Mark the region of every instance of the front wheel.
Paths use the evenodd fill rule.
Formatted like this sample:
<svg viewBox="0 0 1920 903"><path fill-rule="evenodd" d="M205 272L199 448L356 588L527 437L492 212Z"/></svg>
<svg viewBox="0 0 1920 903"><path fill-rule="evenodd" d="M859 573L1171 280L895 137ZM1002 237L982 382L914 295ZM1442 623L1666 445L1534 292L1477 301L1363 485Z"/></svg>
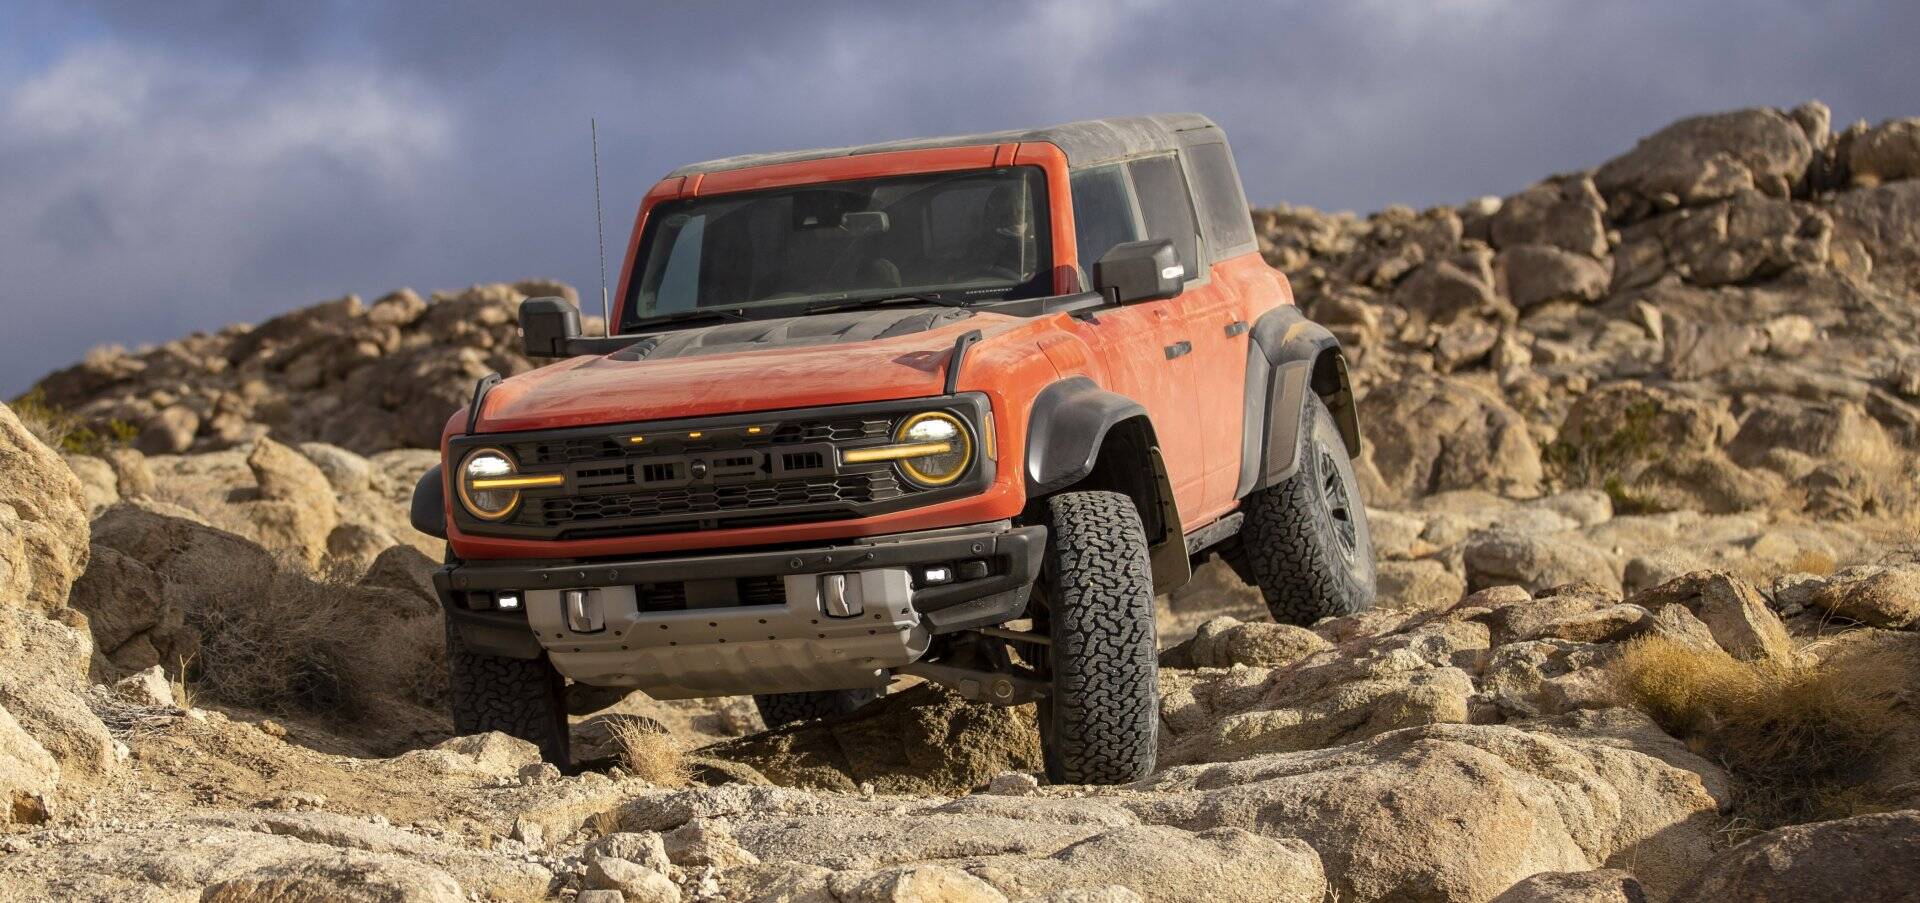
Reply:
<svg viewBox="0 0 1920 903"><path fill-rule="evenodd" d="M1148 547L1139 513L1128 497L1112 492L1069 492L1048 498L1049 535L1039 591L1053 640L1045 656L1051 672L1051 694L1041 707L1040 724L1047 775L1056 784L1119 784L1143 779L1154 771L1158 732L1157 645L1153 587Z"/></svg>
<svg viewBox="0 0 1920 903"><path fill-rule="evenodd" d="M455 625L446 624L447 661L454 726L458 736L497 731L534 743L545 760L563 768L569 767L570 741L565 701L565 680L544 655L531 660L484 655L467 649Z"/></svg>
<svg viewBox="0 0 1920 903"><path fill-rule="evenodd" d="M1331 413L1317 396L1308 396L1302 415L1296 473L1284 481L1255 491L1246 500L1242 540L1248 567L1277 622L1307 627L1324 618L1347 615L1371 608L1375 600L1376 581L1369 529L1348 453Z"/></svg>

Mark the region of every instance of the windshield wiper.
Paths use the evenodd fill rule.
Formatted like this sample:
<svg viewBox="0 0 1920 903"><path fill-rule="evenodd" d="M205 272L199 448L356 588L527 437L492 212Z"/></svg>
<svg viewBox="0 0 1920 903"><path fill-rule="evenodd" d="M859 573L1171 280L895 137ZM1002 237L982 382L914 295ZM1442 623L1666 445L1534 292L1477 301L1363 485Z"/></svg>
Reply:
<svg viewBox="0 0 1920 903"><path fill-rule="evenodd" d="M629 324L630 327L643 328L651 326L692 321L715 319L731 321L743 321L751 319L737 308L696 308L644 317Z"/></svg>
<svg viewBox="0 0 1920 903"><path fill-rule="evenodd" d="M883 306L911 302L917 302L957 308L970 307L970 301L938 292L919 292L897 295L855 299L837 299L813 303L805 306L802 311L809 313Z"/></svg>

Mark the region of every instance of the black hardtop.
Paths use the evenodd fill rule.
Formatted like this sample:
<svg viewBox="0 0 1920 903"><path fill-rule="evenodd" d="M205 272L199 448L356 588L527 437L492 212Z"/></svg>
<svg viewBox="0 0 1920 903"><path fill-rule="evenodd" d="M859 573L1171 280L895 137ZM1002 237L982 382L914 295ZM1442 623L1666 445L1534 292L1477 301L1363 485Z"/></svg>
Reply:
<svg viewBox="0 0 1920 903"><path fill-rule="evenodd" d="M1171 113L1087 120L1040 128L892 141L865 145L738 155L682 166L668 174L669 178L776 164L899 151L1047 141L1064 151L1071 167L1076 169L1158 151L1172 151L1198 137L1190 133L1209 130L1224 140L1217 125L1204 115L1193 113Z"/></svg>

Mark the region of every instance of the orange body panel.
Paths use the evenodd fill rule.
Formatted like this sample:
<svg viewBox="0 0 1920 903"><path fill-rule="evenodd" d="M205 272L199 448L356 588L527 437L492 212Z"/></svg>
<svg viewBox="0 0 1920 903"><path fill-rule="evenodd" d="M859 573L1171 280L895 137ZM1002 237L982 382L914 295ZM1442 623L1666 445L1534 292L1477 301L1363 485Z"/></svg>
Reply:
<svg viewBox="0 0 1920 903"><path fill-rule="evenodd" d="M476 420L477 432L490 433L651 421L941 395L955 338L977 328L983 339L968 353L956 388L988 395L994 412L996 479L978 495L872 517L737 529L559 541L473 536L460 531L449 510L449 541L462 559L579 558L822 541L987 522L1017 516L1026 505L1024 448L1032 402L1047 385L1067 376L1086 376L1105 389L1140 401L1154 423L1184 528L1199 527L1234 509L1240 463L1248 333L1229 330L1293 299L1284 277L1252 253L1216 263L1173 299L1102 309L1090 321L1059 314L1025 319L982 311L967 320L922 333L855 344L724 353L662 361L621 361L595 356L571 359L504 381L487 396ZM649 210L673 198L826 181L1015 164L1040 166L1047 178L1057 293L1080 289L1066 155L1049 143L1023 143L892 152L787 163L663 180L647 193L634 222L615 306L618 323ZM442 442L466 429L465 410L449 419ZM1168 349L1183 341L1192 349L1171 358Z"/></svg>

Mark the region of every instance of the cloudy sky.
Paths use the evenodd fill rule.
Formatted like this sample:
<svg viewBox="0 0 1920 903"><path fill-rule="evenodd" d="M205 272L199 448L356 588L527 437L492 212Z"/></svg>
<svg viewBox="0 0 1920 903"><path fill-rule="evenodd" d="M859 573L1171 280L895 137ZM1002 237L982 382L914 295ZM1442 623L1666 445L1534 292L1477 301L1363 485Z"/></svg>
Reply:
<svg viewBox="0 0 1920 903"><path fill-rule="evenodd" d="M610 247L622 247L638 196L673 164L734 153L1013 127L1144 111L1195 110L1211 114L1232 136L1252 200L1365 211L1396 202L1421 206L1514 191L1544 174L1593 166L1681 114L1824 99L1839 122L1920 114L1920 5L1908 0L1736 0L1632 2L1488 0L1207 3L1177 0L939 3L296 2L0 2L0 398L99 344L159 341L354 291L368 297L405 284L423 290L538 275L597 284L587 120L599 117Z"/></svg>

